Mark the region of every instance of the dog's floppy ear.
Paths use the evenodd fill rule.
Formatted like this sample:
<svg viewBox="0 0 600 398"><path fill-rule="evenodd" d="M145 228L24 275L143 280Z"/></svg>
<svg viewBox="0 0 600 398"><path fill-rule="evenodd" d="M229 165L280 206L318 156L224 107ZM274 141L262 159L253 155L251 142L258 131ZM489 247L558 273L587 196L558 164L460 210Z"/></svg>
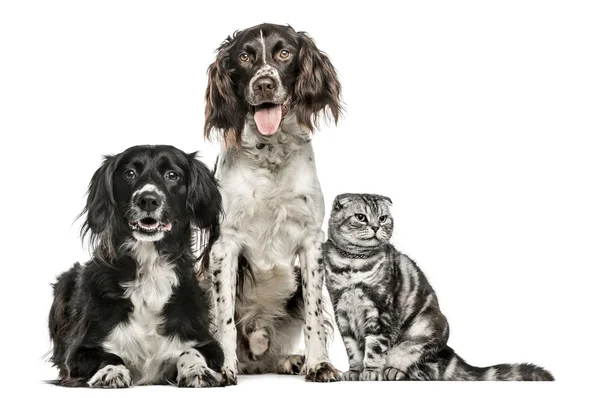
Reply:
<svg viewBox="0 0 600 398"><path fill-rule="evenodd" d="M188 215L193 225L200 229L204 229L218 223L222 208L222 199L218 188L218 184L212 172L196 157L197 153L195 152L188 155L188 166L189 170L187 188L187 195L186 206Z"/></svg>
<svg viewBox="0 0 600 398"><path fill-rule="evenodd" d="M318 49L313 40L304 32L297 32L300 49L298 55L298 64L299 72L294 91L294 108L298 123L314 132L318 127L319 112L323 111L325 117L332 117L336 125L343 110L341 99L341 85L338 79L336 71L326 54Z"/></svg>
<svg viewBox="0 0 600 398"><path fill-rule="evenodd" d="M86 214L86 218L82 230L82 237L90 232L94 235L100 235L116 223L117 207L113 194L113 175L118 163L118 156L105 156L103 163L95 172L89 184L86 204L82 214Z"/></svg>
<svg viewBox="0 0 600 398"><path fill-rule="evenodd" d="M232 39L228 37L223 44L219 47L217 56L214 62L208 67L208 83L205 96L205 121L204 134L206 139L210 139L213 129L221 130L223 134L223 138L226 146L235 145L240 143L245 121L244 102L237 96L235 86L230 74L229 62L230 56L228 52L229 45Z"/></svg>

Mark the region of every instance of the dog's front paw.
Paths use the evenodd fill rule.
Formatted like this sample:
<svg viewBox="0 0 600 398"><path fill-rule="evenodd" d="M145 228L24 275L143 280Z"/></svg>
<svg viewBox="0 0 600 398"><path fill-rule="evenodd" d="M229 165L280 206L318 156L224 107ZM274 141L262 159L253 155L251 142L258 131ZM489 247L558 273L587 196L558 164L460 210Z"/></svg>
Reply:
<svg viewBox="0 0 600 398"><path fill-rule="evenodd" d="M221 374L222 378L221 381L221 385L226 386L233 385L237 385L237 375L235 369L232 367L224 365L221 369Z"/></svg>
<svg viewBox="0 0 600 398"><path fill-rule="evenodd" d="M328 362L321 362L307 369L306 380L314 382L333 382L340 381L342 377L342 373L333 366L333 365Z"/></svg>
<svg viewBox="0 0 600 398"><path fill-rule="evenodd" d="M304 365L305 361L305 357L302 355L289 355L284 357L279 360L278 367L278 373L283 374L287 374L296 375L300 374L305 373Z"/></svg>
<svg viewBox="0 0 600 398"><path fill-rule="evenodd" d="M403 380L407 377L406 376L404 372L394 367L386 367L383 372L383 376L384 380L391 381L396 381Z"/></svg>
<svg viewBox="0 0 600 398"><path fill-rule="evenodd" d="M361 372L359 371L353 370L349 370L345 372L344 372L342 376L342 380L347 381L359 381Z"/></svg>
<svg viewBox="0 0 600 398"><path fill-rule="evenodd" d="M132 386L132 380L130 372L124 365L106 365L106 366L97 371L91 379L87 383L89 387L98 388L124 388Z"/></svg>
<svg viewBox="0 0 600 398"><path fill-rule="evenodd" d="M177 385L180 387L190 387L194 388L209 387L215 387L220 385L220 378L219 374L210 369L206 364L204 357L196 349L189 349L181 354L177 363Z"/></svg>
<svg viewBox="0 0 600 398"><path fill-rule="evenodd" d="M211 387L215 387L220 386L220 378L218 374L202 364L196 363L185 369L179 367L177 382L178 387L190 387L194 388Z"/></svg>
<svg viewBox="0 0 600 398"><path fill-rule="evenodd" d="M365 369L360 373L359 380L362 381L379 381L383 380L383 376L382 372L378 369Z"/></svg>

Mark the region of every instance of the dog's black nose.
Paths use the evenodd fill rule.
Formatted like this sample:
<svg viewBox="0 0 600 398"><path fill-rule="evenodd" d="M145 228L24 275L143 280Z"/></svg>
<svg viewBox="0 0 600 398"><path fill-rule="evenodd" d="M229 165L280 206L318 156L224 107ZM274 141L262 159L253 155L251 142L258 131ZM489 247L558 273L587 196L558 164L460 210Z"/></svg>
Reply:
<svg viewBox="0 0 600 398"><path fill-rule="evenodd" d="M276 87L276 83L272 78L268 77L264 77L257 79L257 80L254 84L254 90L261 93L262 94L270 94L274 91Z"/></svg>
<svg viewBox="0 0 600 398"><path fill-rule="evenodd" d="M161 198L157 193L153 192L142 192L138 197L136 201L136 205L141 209L149 212L153 211L160 207L161 203Z"/></svg>

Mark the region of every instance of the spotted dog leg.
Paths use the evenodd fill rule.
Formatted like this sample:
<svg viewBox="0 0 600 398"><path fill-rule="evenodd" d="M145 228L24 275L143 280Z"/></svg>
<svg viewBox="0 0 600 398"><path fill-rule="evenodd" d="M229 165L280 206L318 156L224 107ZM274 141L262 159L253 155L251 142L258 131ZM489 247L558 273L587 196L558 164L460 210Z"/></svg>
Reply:
<svg viewBox="0 0 600 398"><path fill-rule="evenodd" d="M341 372L332 365L328 357L323 312L322 290L323 286L324 266L321 253L321 246L324 236L322 231L319 231L305 240L303 247L299 253L303 291L302 291L305 307L305 320L304 331L306 351L306 380L317 382L332 382L341 380Z"/></svg>
<svg viewBox="0 0 600 398"><path fill-rule="evenodd" d="M220 382L220 375L208 368L205 358L195 349L188 349L181 354L177 362L177 385L180 387L193 387L197 388L202 387L212 387L219 386Z"/></svg>
<svg viewBox="0 0 600 398"><path fill-rule="evenodd" d="M237 385L237 362L236 349L237 329L234 321L237 261L240 250L234 235L229 233L224 229L212 248L210 254L210 270L212 274L216 309L215 318L217 329L217 337L221 342L224 353L224 363L222 368L223 384L228 385Z"/></svg>

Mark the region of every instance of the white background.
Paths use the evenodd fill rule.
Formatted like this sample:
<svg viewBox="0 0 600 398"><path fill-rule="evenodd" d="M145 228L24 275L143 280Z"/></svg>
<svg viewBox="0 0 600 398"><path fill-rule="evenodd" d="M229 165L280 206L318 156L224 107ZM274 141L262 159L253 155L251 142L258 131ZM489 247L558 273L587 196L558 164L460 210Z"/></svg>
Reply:
<svg viewBox="0 0 600 398"><path fill-rule="evenodd" d="M583 389L598 376L597 292L600 232L600 144L600 15L593 1L433 1L397 2L393 10L387 2L372 0L359 5L298 0L291 2L7 1L0 4L0 96L2 245L1 252L1 389L35 389L43 395L87 394L233 396L269 391L277 395L380 395L387 391L394 396L460 395L465 396L562 395ZM134 144L172 144L188 152L198 150L211 166L219 147L202 139L206 71L216 48L229 33L263 22L289 23L298 30L308 30L339 71L347 113L340 125L322 129L313 138L319 174L327 205L341 192L369 192L389 195L395 203L396 245L417 261L432 282L451 325L450 345L473 365L528 361L544 366L554 373L557 383L341 383L325 386L306 383L299 377L257 376L240 378L239 386L200 392L166 387L142 387L116 392L63 389L43 384L57 374L42 357L50 348L45 319L51 302L50 282L75 261L89 258L77 237L79 222L72 223L82 208L87 185L103 154L119 152ZM340 369L347 369L345 353L337 335L331 347L331 358Z"/></svg>

